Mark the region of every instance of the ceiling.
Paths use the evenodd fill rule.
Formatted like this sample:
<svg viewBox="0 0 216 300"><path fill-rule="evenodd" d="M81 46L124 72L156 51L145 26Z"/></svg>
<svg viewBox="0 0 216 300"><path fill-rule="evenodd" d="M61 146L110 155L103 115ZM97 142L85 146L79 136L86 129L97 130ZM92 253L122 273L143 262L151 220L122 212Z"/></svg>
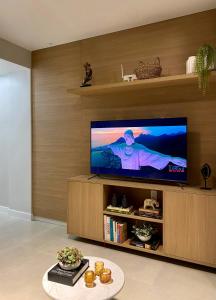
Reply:
<svg viewBox="0 0 216 300"><path fill-rule="evenodd" d="M206 10L216 7L216 0L183 0L179 1L167 0L105 0L92 0L90 1L82 0L10 0L4 1L2 0L0 12L0 37L16 44L30 50L44 48L73 41L108 33L172 18Z"/></svg>

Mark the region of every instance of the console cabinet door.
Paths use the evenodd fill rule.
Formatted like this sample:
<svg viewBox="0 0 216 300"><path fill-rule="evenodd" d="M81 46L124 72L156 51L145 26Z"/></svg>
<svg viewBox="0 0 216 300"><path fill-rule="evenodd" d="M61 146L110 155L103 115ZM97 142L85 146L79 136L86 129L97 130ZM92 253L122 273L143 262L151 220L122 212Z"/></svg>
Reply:
<svg viewBox="0 0 216 300"><path fill-rule="evenodd" d="M103 240L103 186L100 184L87 183L77 182L69 182L69 192L68 215L68 233L76 235L82 237L96 240L101 241Z"/></svg>
<svg viewBox="0 0 216 300"><path fill-rule="evenodd" d="M187 259L194 261L211 265L216 265L216 235L215 231L216 227L216 196L200 194L193 194L181 192L165 192L164 199L165 208L164 209L164 250L168 256L169 255Z"/></svg>

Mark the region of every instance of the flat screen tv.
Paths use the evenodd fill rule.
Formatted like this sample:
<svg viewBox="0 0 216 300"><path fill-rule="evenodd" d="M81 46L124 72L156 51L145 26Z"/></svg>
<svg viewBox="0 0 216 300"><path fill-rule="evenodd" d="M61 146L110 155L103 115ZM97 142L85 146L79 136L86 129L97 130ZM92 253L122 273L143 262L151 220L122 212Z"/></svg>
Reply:
<svg viewBox="0 0 216 300"><path fill-rule="evenodd" d="M148 180L164 181L182 183L187 183L187 118L159 118L157 119L129 120L97 121L91 121L91 173L98 175L106 175L130 177Z"/></svg>

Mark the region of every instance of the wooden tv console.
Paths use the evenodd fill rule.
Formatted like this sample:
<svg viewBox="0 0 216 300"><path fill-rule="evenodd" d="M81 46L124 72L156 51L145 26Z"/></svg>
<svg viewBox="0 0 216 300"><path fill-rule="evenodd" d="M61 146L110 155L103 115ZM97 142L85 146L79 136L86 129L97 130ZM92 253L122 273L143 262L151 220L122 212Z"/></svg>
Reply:
<svg viewBox="0 0 216 300"><path fill-rule="evenodd" d="M69 234L110 244L145 252L191 262L216 268L216 190L205 191L195 187L182 187L155 184L127 181L95 178L89 179L88 175L74 177L69 179L68 215L67 226L68 235ZM103 214L114 216L131 222L147 221L159 223L161 227L163 241L157 250L150 250L130 245L129 239L122 244L104 240L104 227ZM132 201L135 207L143 203L143 200L150 197L151 191L157 191L158 198L161 203L163 210L163 218L159 219L147 218L134 215L135 214L127 215L105 211L113 192L119 192L127 194Z"/></svg>

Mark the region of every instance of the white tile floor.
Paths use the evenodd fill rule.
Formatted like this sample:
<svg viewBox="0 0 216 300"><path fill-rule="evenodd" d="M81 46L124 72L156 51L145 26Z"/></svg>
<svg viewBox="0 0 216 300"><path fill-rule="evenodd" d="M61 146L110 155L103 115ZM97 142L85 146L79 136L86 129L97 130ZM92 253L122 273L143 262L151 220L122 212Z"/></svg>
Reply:
<svg viewBox="0 0 216 300"><path fill-rule="evenodd" d="M140 300L144 299L155 300L216 300L216 274L202 271L177 265L170 263L120 251L85 242L68 239L65 227L36 221L32 222L24 221L4 214L0 214L0 300L44 300L49 299L44 292L41 285L41 281L43 273L49 266L55 262L56 251L62 247L68 245L77 247L86 255L100 256L111 260L119 265L125 273L126 281L124 288L115 299L122 300Z"/></svg>

